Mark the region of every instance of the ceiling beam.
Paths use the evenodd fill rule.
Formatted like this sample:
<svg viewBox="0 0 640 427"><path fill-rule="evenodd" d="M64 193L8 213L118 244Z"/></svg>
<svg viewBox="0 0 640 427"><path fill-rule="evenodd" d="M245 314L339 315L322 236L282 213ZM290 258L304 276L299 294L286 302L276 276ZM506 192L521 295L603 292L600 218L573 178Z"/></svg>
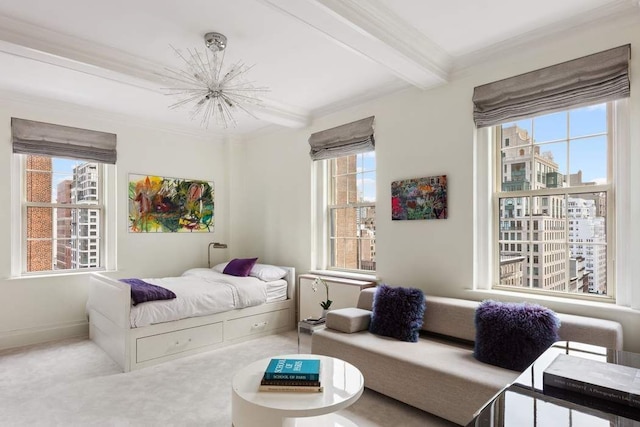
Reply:
<svg viewBox="0 0 640 427"><path fill-rule="evenodd" d="M402 79L417 87L424 89L447 82L453 61L445 51L380 2L376 0L261 0L278 10L299 20L343 46L364 56L386 68Z"/></svg>

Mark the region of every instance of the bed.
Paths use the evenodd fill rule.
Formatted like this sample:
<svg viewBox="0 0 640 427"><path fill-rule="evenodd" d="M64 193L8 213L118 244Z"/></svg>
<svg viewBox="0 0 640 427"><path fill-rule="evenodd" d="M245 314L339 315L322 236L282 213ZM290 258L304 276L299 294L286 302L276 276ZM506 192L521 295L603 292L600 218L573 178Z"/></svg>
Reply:
<svg viewBox="0 0 640 427"><path fill-rule="evenodd" d="M277 267L287 272L280 280L262 280L255 277L236 277L223 274L219 271L222 264L213 268L201 268L191 269L176 277L142 280L175 292L176 298L164 301L154 301L133 305L130 285L103 273L90 274L90 287L87 308L90 326L90 338L121 366L124 372L138 369L257 337L293 329L295 325L295 269L291 267ZM255 293L255 283L261 283L260 292Z"/></svg>

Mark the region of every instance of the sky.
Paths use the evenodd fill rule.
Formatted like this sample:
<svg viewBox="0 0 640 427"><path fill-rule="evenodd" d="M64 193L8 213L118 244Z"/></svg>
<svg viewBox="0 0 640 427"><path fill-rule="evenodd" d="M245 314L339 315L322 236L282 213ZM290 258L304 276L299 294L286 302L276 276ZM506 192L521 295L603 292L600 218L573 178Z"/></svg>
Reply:
<svg viewBox="0 0 640 427"><path fill-rule="evenodd" d="M375 174L376 164L375 151L371 151L357 155L356 166L356 170L362 174L359 177L357 184L359 194L362 194L363 201L368 202L376 202L376 181Z"/></svg>
<svg viewBox="0 0 640 427"><path fill-rule="evenodd" d="M572 173L582 170L584 182L596 181L601 183L606 180L607 172L607 157L606 134L587 138L572 139L576 138L605 133L607 129L606 104L584 107L570 111L567 121L567 113L563 112L540 116L533 119L523 120L512 123L504 124L503 127L516 124L521 128L529 131L529 135L534 137L534 143L544 143L548 141L560 141L541 145L541 152L550 151L553 155L554 162L558 164L560 173L567 175L567 170ZM568 144L570 148L567 157L567 148ZM568 137L570 142L566 143Z"/></svg>

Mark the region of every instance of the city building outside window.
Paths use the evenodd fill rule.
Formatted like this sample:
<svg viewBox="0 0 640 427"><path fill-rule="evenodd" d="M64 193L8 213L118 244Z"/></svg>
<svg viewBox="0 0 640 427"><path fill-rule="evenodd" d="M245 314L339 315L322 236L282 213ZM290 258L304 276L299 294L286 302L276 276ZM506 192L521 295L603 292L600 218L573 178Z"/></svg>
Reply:
<svg viewBox="0 0 640 427"><path fill-rule="evenodd" d="M327 201L327 217L326 222L328 226L327 258L328 268L348 271L365 272L372 272L376 271L375 222L376 182L376 165L375 150L357 154L325 160L328 164Z"/></svg>
<svg viewBox="0 0 640 427"><path fill-rule="evenodd" d="M92 269L100 269L104 267L104 251L103 226L104 222L103 179L104 164L100 163L37 155L27 154L20 155L22 183L21 208L21 273L50 272L65 272Z"/></svg>
<svg viewBox="0 0 640 427"><path fill-rule="evenodd" d="M612 149L615 144L611 111L613 103L604 103L510 122L496 127L496 150L494 206L494 219L498 225L497 256L499 279L493 287L525 288L551 292L597 296L612 296L613 290L611 285L613 250L611 239L613 233L614 205L612 201L613 174ZM512 244L514 235L516 231L517 250Z"/></svg>

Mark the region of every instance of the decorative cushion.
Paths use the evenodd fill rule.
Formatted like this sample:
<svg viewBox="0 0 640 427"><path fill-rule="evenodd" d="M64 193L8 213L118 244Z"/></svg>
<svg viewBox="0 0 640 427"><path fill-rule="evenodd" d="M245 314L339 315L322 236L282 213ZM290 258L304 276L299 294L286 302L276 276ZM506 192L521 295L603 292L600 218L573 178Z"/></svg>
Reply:
<svg viewBox="0 0 640 427"><path fill-rule="evenodd" d="M346 333L351 333L369 330L371 315L371 311L352 307L348 308L344 308L328 311L326 318L326 327Z"/></svg>
<svg viewBox="0 0 640 427"><path fill-rule="evenodd" d="M273 281L281 279L287 275L287 271L283 269L276 266L263 264L255 264L252 268L249 274L254 277L267 282Z"/></svg>
<svg viewBox="0 0 640 427"><path fill-rule="evenodd" d="M258 258L253 258L239 259L237 258L230 261L226 266L223 271L224 275L225 274L241 277L245 277L248 276L252 268L255 264Z"/></svg>
<svg viewBox="0 0 640 427"><path fill-rule="evenodd" d="M511 370L522 371L526 368L549 347L555 342L559 340L558 331L561 322L553 311L540 305L527 303L506 303L489 300L484 300L477 308L475 318L476 334L474 356L477 360Z"/></svg>
<svg viewBox="0 0 640 427"><path fill-rule="evenodd" d="M423 323L423 317L425 309L425 298L423 292L419 289L414 288L392 287L383 284L378 286L374 297L372 314L369 329L371 333L395 338L403 341L414 342L418 342L419 332Z"/></svg>
<svg viewBox="0 0 640 427"><path fill-rule="evenodd" d="M176 297L175 293L165 288L148 283L140 279L134 278L129 278L127 279L120 279L121 282L129 284L131 288L131 293L132 305L136 305L142 303L152 301L175 299Z"/></svg>

